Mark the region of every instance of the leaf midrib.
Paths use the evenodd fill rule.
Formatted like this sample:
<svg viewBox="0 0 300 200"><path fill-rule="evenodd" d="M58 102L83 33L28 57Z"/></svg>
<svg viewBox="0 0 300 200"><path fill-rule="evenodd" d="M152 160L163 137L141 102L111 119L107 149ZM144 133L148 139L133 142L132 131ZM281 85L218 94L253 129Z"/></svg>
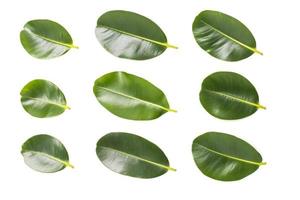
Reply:
<svg viewBox="0 0 300 200"><path fill-rule="evenodd" d="M96 86L94 87L99 88L112 93L122 96L135 100L143 102L144 104L148 104L154 107L156 107L168 112L176 112L175 110L168 108L162 106L148 101L143 100L139 98L125 94L118 91L113 90L105 87L100 86Z"/></svg>
<svg viewBox="0 0 300 200"><path fill-rule="evenodd" d="M31 97L25 96L21 96L24 98L26 98L38 101L45 103L51 104L62 108L65 110L70 109L70 107L65 104L61 104L51 101L40 98Z"/></svg>
<svg viewBox="0 0 300 200"><path fill-rule="evenodd" d="M202 145L197 143L195 143L195 144L208 151L213 153L224 157L227 158L241 162L243 162L249 164L260 166L262 165L266 165L266 163L264 162L257 162L244 159L232 156L216 151Z"/></svg>
<svg viewBox="0 0 300 200"><path fill-rule="evenodd" d="M148 163L157 167L163 168L163 169L172 171L176 171L177 170L173 168L169 166L168 166L155 162L145 159L135 155L129 154L125 152L109 147L104 146L100 146L100 148L111 150L119 153L132 158L137 159L144 162Z"/></svg>
<svg viewBox="0 0 300 200"><path fill-rule="evenodd" d="M137 38L141 40L147 41L155 44L169 48L174 48L176 49L179 48L173 45L171 45L166 42L161 42L148 38L144 37L134 34L124 31L111 27L109 27L104 25L100 25L96 28L101 28L101 27L115 31L120 33L123 34L133 37Z"/></svg>
<svg viewBox="0 0 300 200"><path fill-rule="evenodd" d="M73 48L77 48L79 47L72 44L72 43L70 44L66 43L51 39L46 37L33 32L28 28L26 27L24 27L24 31L28 32L28 33L36 36L42 39L47 41L48 42L63 46L69 48L69 49Z"/></svg>
<svg viewBox="0 0 300 200"><path fill-rule="evenodd" d="M35 151L22 149L22 153L30 152L35 154L39 154L53 160L58 162L64 165L65 166L72 168L74 168L74 166L73 165L68 162L70 161L65 161L55 157L46 153L42 152Z"/></svg>
<svg viewBox="0 0 300 200"><path fill-rule="evenodd" d="M224 36L235 43L236 43L241 46L253 52L257 53L261 55L263 55L263 53L256 49L256 48L248 46L248 45L243 43L236 39L226 34L220 30L216 28L210 24L206 22L202 19L199 20L205 24L205 25L209 26L214 30L220 34Z"/></svg>
<svg viewBox="0 0 300 200"><path fill-rule="evenodd" d="M217 95L226 97L239 102L242 103L262 109L266 109L266 107L259 104L248 101L244 99L243 99L230 95L220 92L206 89L201 89L203 90Z"/></svg>

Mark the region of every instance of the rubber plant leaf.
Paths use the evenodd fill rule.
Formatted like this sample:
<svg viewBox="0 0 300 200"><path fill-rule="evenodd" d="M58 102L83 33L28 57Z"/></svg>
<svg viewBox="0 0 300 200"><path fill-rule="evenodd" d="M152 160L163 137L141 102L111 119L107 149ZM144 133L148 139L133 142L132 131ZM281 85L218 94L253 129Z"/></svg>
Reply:
<svg viewBox="0 0 300 200"><path fill-rule="evenodd" d="M199 136L193 141L192 148L192 152L194 160L197 166L203 174L211 178L222 181L234 181L242 179L256 171L259 167L266 164L265 162L262 162L262 158L259 152L256 151L255 148L246 142L232 135L216 132L208 132Z"/></svg>
<svg viewBox="0 0 300 200"><path fill-rule="evenodd" d="M21 101L22 105L26 112L35 117L42 118L51 117L59 115L63 113L67 109L71 109L67 105L65 97L61 90L53 83L49 81L40 79L35 80L31 81L24 86L20 93L21 97Z"/></svg>
<svg viewBox="0 0 300 200"><path fill-rule="evenodd" d="M69 158L68 153L66 149L62 143L57 139L49 135L42 134L40 135L36 135L28 139L22 146L21 154L23 155L25 163L34 170L45 173L51 173L59 171L65 168L65 167L69 167L73 168L73 165L69 163Z"/></svg>
<svg viewBox="0 0 300 200"><path fill-rule="evenodd" d="M113 132L106 135L101 138L97 143L96 152L99 159L106 167L115 172L123 175L140 178L154 178L165 174L168 170L175 171L175 169L169 166L169 162L166 156L160 148L151 142L137 135L132 134L128 133L117 132Z"/></svg>
<svg viewBox="0 0 300 200"><path fill-rule="evenodd" d="M248 28L242 23L238 20L226 14L216 11L209 10L205 10L200 13L194 20L192 28L195 40L201 48L214 57L222 60L229 61L238 61L246 58L250 56L254 53L262 54L262 52L256 49L256 42L254 37Z"/></svg>
<svg viewBox="0 0 300 200"><path fill-rule="evenodd" d="M240 119L251 115L259 109L266 109L265 107L259 104L259 97L257 92L255 88L249 80L239 74L232 72L216 72L206 77L202 83L202 87L199 95L200 101L202 105L208 113L218 118L227 120Z"/></svg>
<svg viewBox="0 0 300 200"><path fill-rule="evenodd" d="M106 50L115 56L122 58L137 60L144 60L156 57L163 53L167 48L178 48L174 46L169 44L168 44L166 36L159 26L157 25L151 20L139 14L127 11L119 10L115 10L104 13L102 16L100 16L97 22L97 26L95 31L97 39Z"/></svg>
<svg viewBox="0 0 300 200"><path fill-rule="evenodd" d="M44 19L39 19L30 21L25 24L23 29L20 33L20 40L22 45L27 52L32 56L36 58L43 59L48 59L58 57L66 53L72 48L79 48L73 44L73 41L70 35L64 27L57 23L53 21Z"/></svg>
<svg viewBox="0 0 300 200"><path fill-rule="evenodd" d="M122 118L134 120L150 120L155 119L167 112L177 112L169 108L169 104L166 97L162 91L158 88L146 80L137 76L123 72L118 71L106 74L99 78L95 81L93 90L96 97L100 104L104 106L107 110L116 115Z"/></svg>

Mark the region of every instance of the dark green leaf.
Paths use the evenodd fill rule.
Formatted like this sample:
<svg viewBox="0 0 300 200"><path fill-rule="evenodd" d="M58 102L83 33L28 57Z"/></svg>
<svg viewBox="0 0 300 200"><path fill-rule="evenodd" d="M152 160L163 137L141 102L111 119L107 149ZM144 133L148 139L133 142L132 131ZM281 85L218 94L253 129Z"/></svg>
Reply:
<svg viewBox="0 0 300 200"><path fill-rule="evenodd" d="M22 146L21 152L24 158L25 163L31 168L37 171L47 173L51 173L59 171L63 169L67 166L73 168L73 167L69 162L69 157L67 151L64 146L60 141L53 137L48 135L36 135L27 140Z"/></svg>
<svg viewBox="0 0 300 200"><path fill-rule="evenodd" d="M141 15L132 12L126 11L116 10L107 12L100 16L97 22L96 32L96 36L98 40L105 49L112 54L118 57L123 58L138 60L143 60L152 58L157 56L161 54L169 47L174 48L178 48L168 44L167 39L165 35L158 25L149 19Z"/></svg>
<svg viewBox="0 0 300 200"><path fill-rule="evenodd" d="M26 23L23 29L20 34L20 39L22 44L24 48L28 53L34 57L44 59L54 58L62 55L69 51L72 48L79 48L73 45L73 42L71 37L65 28L59 24L50 20L46 20L42 19L43 20L33 20Z"/></svg>
<svg viewBox="0 0 300 200"><path fill-rule="evenodd" d="M57 116L64 112L66 109L70 109L66 104L66 100L64 95L60 89L56 85L49 81L45 80L38 79L30 82L24 86L20 93L21 97L21 102L23 107L30 115L41 118Z"/></svg>
<svg viewBox="0 0 300 200"><path fill-rule="evenodd" d="M230 16L220 12L207 10L200 13L195 19L193 23L193 31L196 41L200 47L211 55L219 59L227 61L236 61L244 59L248 57L254 53L263 54L256 49L256 43L255 39L252 34L246 26L236 19Z"/></svg>
<svg viewBox="0 0 300 200"><path fill-rule="evenodd" d="M126 119L139 120L149 120L154 119L159 117L163 114L169 111L175 111L169 108L167 99L163 92L159 89L146 80L141 78L134 75L123 72L111 72L97 79L95 82L93 90L96 97L99 102L109 111L114 114L118 116Z"/></svg>
<svg viewBox="0 0 300 200"><path fill-rule="evenodd" d="M254 86L244 77L236 73L230 72L216 72L206 77L202 84L202 87L199 95L202 106L212 115L218 118L231 120L232 119L240 119L249 116L255 112L256 112L258 108L265 109L265 107L259 104L259 98L256 90Z"/></svg>
<svg viewBox="0 0 300 200"><path fill-rule="evenodd" d="M214 179L224 181L232 181L239 180L249 175L257 170L261 165L265 165L267 163L262 162L262 157L251 145L244 141L234 136L228 134L215 132L209 132L199 136L193 141L192 150L194 160L197 166L201 171L205 175Z"/></svg>
<svg viewBox="0 0 300 200"><path fill-rule="evenodd" d="M157 146L151 142L139 136L132 134L126 133L116 132L114 133L110 133L102 137L97 143L96 153L101 162L108 168L113 171L121 174L134 177L145 178L152 178L157 177L165 173L169 170L176 171L169 166L169 162L167 158L161 149Z"/></svg>

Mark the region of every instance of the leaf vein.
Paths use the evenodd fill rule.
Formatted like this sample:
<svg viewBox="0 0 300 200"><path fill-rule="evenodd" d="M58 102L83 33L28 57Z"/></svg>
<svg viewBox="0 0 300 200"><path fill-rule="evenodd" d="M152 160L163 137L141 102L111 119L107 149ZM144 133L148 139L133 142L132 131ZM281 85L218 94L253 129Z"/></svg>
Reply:
<svg viewBox="0 0 300 200"><path fill-rule="evenodd" d="M122 96L132 99L143 102L143 103L148 104L154 107L156 107L168 112L176 112L176 111L162 106L148 101L135 97L119 92L111 89L99 86L94 86L96 87L109 92Z"/></svg>
<svg viewBox="0 0 300 200"><path fill-rule="evenodd" d="M266 165L266 163L264 162L257 162L244 159L232 156L225 154L222 153L211 149L200 144L195 144L206 150L213 153L227 158L241 162L243 162L249 164L261 166L262 165Z"/></svg>
<svg viewBox="0 0 300 200"><path fill-rule="evenodd" d="M201 21L206 25L210 27L214 30L220 34L224 36L230 40L247 49L253 52L257 53L261 55L262 55L264 54L255 48L249 46L230 36L226 34L220 30L218 29L206 22L202 19L199 21Z"/></svg>
<svg viewBox="0 0 300 200"><path fill-rule="evenodd" d="M173 168L169 166L168 166L155 162L145 159L135 155L129 154L125 152L115 149L110 147L100 146L100 148L108 149L114 151L115 151L126 156L131 157L135 159L137 159L144 162L151 164L156 166L167 170L175 171L177 170Z"/></svg>

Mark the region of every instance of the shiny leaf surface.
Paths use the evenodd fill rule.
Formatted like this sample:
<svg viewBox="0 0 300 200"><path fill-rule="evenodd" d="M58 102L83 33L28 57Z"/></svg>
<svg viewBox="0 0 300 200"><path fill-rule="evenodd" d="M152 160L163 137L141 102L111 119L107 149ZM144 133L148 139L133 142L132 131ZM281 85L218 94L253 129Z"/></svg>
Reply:
<svg viewBox="0 0 300 200"><path fill-rule="evenodd" d="M195 19L192 27L194 36L196 41L201 48L214 57L222 60L229 61L238 61L246 58L250 56L254 53L263 54L256 49L256 42L254 37L246 26L236 19L226 14L216 11L207 10L200 13Z"/></svg>
<svg viewBox="0 0 300 200"><path fill-rule="evenodd" d="M157 177L165 173L169 170L176 171L169 166L169 162L167 158L161 149L157 146L151 142L139 136L133 134L117 132L113 132L115 133L110 133L102 137L97 143L96 153L101 162L108 168L113 171L117 173L133 177L144 178L152 178Z"/></svg>
<svg viewBox="0 0 300 200"><path fill-rule="evenodd" d="M67 109L71 109L67 106L65 97L61 90L57 86L51 82L46 80L37 79L30 82L24 86L20 93L21 97L21 102L24 109L32 116L41 118L50 117L56 116L61 114Z"/></svg>
<svg viewBox="0 0 300 200"><path fill-rule="evenodd" d="M99 78L95 81L93 90L96 97L99 102L109 111L114 114L118 116L126 119L137 120L149 120L157 118L169 111L175 111L170 108L166 97L162 91L146 80L137 76L123 72L111 72Z"/></svg>
<svg viewBox="0 0 300 200"><path fill-rule="evenodd" d="M210 75L204 79L201 90L199 95L200 101L205 110L212 115L218 118L230 120L235 119L240 119L249 116L255 112L259 109L265 109L265 107L259 104L259 98L256 90L249 80L242 76L236 73L230 72L217 72Z"/></svg>
<svg viewBox="0 0 300 200"><path fill-rule="evenodd" d="M105 49L112 54L117 57L137 60L144 60L152 58L157 56L161 54L169 47L174 48L178 48L168 44L167 39L165 35L158 25L149 19L139 14L127 11L117 10L113 10L105 13L98 19L95 33L98 40Z"/></svg>
<svg viewBox="0 0 300 200"><path fill-rule="evenodd" d="M63 169L67 166L73 168L73 167L69 162L69 157L67 151L62 143L57 139L49 135L37 135L28 139L22 146L21 152L24 158L25 163L34 170L45 173L51 173L59 171Z"/></svg>
<svg viewBox="0 0 300 200"><path fill-rule="evenodd" d="M193 141L192 150L193 155L195 163L202 173L209 177L217 180L226 181L234 181L239 180L251 174L257 170L261 165L265 165L267 163L262 162L262 158L260 154L251 145L244 141L234 136L228 134L216 132L209 132L199 136Z"/></svg>
<svg viewBox="0 0 300 200"><path fill-rule="evenodd" d="M26 23L23 29L20 34L20 39L21 43L26 51L32 56L41 59L48 59L58 57L66 53L72 48L79 48L73 45L73 41L70 35L64 27L57 23L53 21L42 19L38 20L33 20Z"/></svg>

